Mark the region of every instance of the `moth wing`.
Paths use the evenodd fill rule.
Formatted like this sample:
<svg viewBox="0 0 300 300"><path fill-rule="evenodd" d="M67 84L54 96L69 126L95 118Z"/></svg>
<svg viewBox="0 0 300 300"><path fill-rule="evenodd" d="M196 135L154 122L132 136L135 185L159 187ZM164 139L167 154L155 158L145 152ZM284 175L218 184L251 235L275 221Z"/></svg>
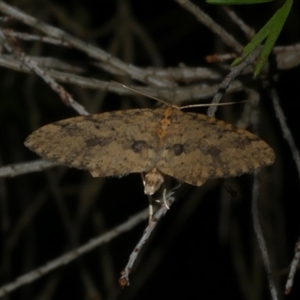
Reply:
<svg viewBox="0 0 300 300"><path fill-rule="evenodd" d="M90 171L93 177L112 176L119 176L130 173L149 171L154 165L156 159L157 135L155 135L156 129L156 124L153 120L153 114L151 109L133 109L133 110L109 112L87 116L81 116L59 121L42 127L33 132L26 140L25 145L30 149L45 158L69 166Z"/></svg>
<svg viewBox="0 0 300 300"><path fill-rule="evenodd" d="M253 134L245 130L236 127L223 121L200 114L180 112L180 121L172 123L164 139L161 150L161 158L157 164L157 168L162 172L179 180L194 185L199 186L203 184L207 179L232 177L251 172L261 167L269 165L273 163L275 158L274 152L269 145Z"/></svg>

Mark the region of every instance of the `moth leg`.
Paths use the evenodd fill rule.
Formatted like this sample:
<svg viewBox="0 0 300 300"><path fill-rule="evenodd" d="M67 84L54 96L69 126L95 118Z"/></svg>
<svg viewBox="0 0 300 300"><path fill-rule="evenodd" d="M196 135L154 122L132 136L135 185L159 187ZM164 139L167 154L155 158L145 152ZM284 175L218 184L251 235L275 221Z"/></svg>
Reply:
<svg viewBox="0 0 300 300"><path fill-rule="evenodd" d="M152 220L153 216L153 212L152 197L150 196L148 196L149 202L149 210L148 208L149 212L148 219L148 224L150 224Z"/></svg>
<svg viewBox="0 0 300 300"><path fill-rule="evenodd" d="M152 202L153 204L153 199L150 195L145 192L146 196L147 194L148 200L148 204L149 202L148 209L148 226L151 222L153 217L153 206ZM143 173L141 173L141 175L144 187L145 188L146 181L145 180L145 174Z"/></svg>
<svg viewBox="0 0 300 300"><path fill-rule="evenodd" d="M168 211L170 209L167 199L167 190L165 187L163 190L163 201L164 205Z"/></svg>

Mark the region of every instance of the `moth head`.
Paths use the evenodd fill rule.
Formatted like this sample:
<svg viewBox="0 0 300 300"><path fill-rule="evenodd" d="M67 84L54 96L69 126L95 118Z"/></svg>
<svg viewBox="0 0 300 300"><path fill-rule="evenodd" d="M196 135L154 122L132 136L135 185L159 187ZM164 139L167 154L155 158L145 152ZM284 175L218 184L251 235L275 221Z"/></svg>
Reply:
<svg viewBox="0 0 300 300"><path fill-rule="evenodd" d="M164 181L164 178L161 172L160 172L155 168L153 168L153 169L146 173L143 180L144 188L144 192L145 194L150 196L154 194L160 188Z"/></svg>

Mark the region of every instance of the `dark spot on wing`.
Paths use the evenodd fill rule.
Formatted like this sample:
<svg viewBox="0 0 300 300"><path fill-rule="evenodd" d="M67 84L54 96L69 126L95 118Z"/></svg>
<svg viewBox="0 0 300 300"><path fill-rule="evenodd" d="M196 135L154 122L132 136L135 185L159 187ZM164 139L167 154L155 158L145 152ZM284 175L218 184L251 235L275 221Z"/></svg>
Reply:
<svg viewBox="0 0 300 300"><path fill-rule="evenodd" d="M221 151L219 148L213 145L209 145L200 142L199 147L200 151L205 155L210 155L214 158L219 158Z"/></svg>
<svg viewBox="0 0 300 300"><path fill-rule="evenodd" d="M145 141L141 140L136 140L138 141L134 141L132 145L132 147L133 151L137 153L142 151L144 149L148 148L148 144Z"/></svg>
<svg viewBox="0 0 300 300"><path fill-rule="evenodd" d="M177 157L178 156L182 154L184 150L184 146L181 144L174 144L173 147L174 153Z"/></svg>
<svg viewBox="0 0 300 300"><path fill-rule="evenodd" d="M107 130L116 131L115 127L110 122L104 121L98 118L95 118L92 114L91 116L87 116L83 121L85 122L89 122L95 129L100 130Z"/></svg>
<svg viewBox="0 0 300 300"><path fill-rule="evenodd" d="M251 144L253 140L247 139L249 138L245 139L246 138L242 139L241 139L237 142L236 143L235 147L241 149L245 149Z"/></svg>
<svg viewBox="0 0 300 300"><path fill-rule="evenodd" d="M65 132L71 135L74 133L80 132L81 130L76 123L72 123L64 121L59 121L52 124L59 127Z"/></svg>
<svg viewBox="0 0 300 300"><path fill-rule="evenodd" d="M213 157L215 157L213 158L219 157L219 156L221 152L217 147L212 146L212 148L211 146L208 150L208 154L209 154Z"/></svg>
<svg viewBox="0 0 300 300"><path fill-rule="evenodd" d="M84 142L86 142L86 146L88 147L103 146L107 145L110 141L112 139L104 138L100 138L95 137L88 139Z"/></svg>

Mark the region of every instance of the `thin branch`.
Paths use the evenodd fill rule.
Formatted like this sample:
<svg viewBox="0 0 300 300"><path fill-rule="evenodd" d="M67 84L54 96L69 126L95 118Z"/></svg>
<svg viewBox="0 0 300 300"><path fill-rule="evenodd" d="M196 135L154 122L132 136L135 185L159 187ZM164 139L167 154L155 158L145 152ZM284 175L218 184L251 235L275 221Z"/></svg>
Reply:
<svg viewBox="0 0 300 300"><path fill-rule="evenodd" d="M293 46L293 45L285 47L275 47L273 51L276 55L277 68L280 70L284 70L293 68L299 65L300 63L300 56L299 43L297 46ZM283 49L286 48L285 50Z"/></svg>
<svg viewBox="0 0 300 300"><path fill-rule="evenodd" d="M282 46L278 46L274 47L272 52L275 56L277 64L277 69L280 70L284 70L293 68L299 65L300 63L300 44L293 44L295 45ZM205 58L208 63L223 63L226 61L237 57L238 56L234 53L226 53L222 54L215 54L207 55ZM245 74L250 73L250 71L246 70L242 73Z"/></svg>
<svg viewBox="0 0 300 300"><path fill-rule="evenodd" d="M283 135L289 146L294 160L297 168L299 178L300 180L300 155L291 132L286 122L285 116L281 107L278 95L275 89L271 89L270 93L271 95L276 116L280 124L283 134ZM285 294L289 294L292 288L294 277L296 271L300 256L300 237L295 246L295 253L294 257L290 266L290 271L286 285L285 290Z"/></svg>
<svg viewBox="0 0 300 300"><path fill-rule="evenodd" d="M2 23L6 23L13 20L13 18L8 16L6 17L0 17L0 22Z"/></svg>
<svg viewBox="0 0 300 300"><path fill-rule="evenodd" d="M254 174L254 180L252 194L252 210L254 230L258 241L259 246L262 256L264 265L266 270L269 283L270 293L271 291L272 300L276 300L278 299L277 295L277 291L275 285L272 274L270 261L268 256L266 244L261 227L259 220L258 206L259 190L259 185L258 174L257 170Z"/></svg>
<svg viewBox="0 0 300 300"><path fill-rule="evenodd" d="M218 91L211 102L212 104L219 103L222 97L234 79L239 75L240 75L243 70L254 62L259 54L261 49L259 46L258 48L249 55L245 60L235 67L233 67L231 71L224 79L220 84L219 87ZM208 108L207 113L208 116L214 116L217 109L217 106L213 105Z"/></svg>
<svg viewBox="0 0 300 300"><path fill-rule="evenodd" d="M157 68L149 67L144 69L145 74L148 76L153 75L157 77L165 78L178 82L190 83L190 82L202 80L214 80L222 78L221 74L208 68L202 67L189 67L181 64L178 68ZM99 63L97 62L92 64L97 66L111 74L122 76L126 76L126 74L121 72L118 70L105 63ZM234 58L237 56L235 54Z"/></svg>
<svg viewBox="0 0 300 300"><path fill-rule="evenodd" d="M237 26L239 28L243 31L246 37L250 40L254 37L255 33L255 31L242 20L232 9L227 6L224 6L222 7L225 12Z"/></svg>
<svg viewBox="0 0 300 300"><path fill-rule="evenodd" d="M139 213L134 216L127 221L104 234L97 238L91 240L86 244L63 255L49 262L45 265L34 270L16 279L16 280L1 287L0 288L0 297L4 296L10 293L18 288L22 286L30 283L38 279L47 274L51 271L57 268L67 264L81 256L86 253L101 245L109 242L113 239L121 234L130 230L138 224L148 218L148 209L147 209Z"/></svg>
<svg viewBox="0 0 300 300"><path fill-rule="evenodd" d="M207 86L207 85L198 84L184 87L178 87L175 89L163 88L159 89L150 87L132 86L132 88L148 95L163 99L168 100L172 103L180 105L181 104L188 101L195 101L207 99L213 97L216 93L218 89L218 85ZM109 82L93 78L89 78L59 71L50 70L46 72L53 78L60 82L77 85L83 88L97 89L116 93L119 95L128 95L132 96L136 94L124 89ZM145 70L145 74L154 74L158 77L168 78L173 80L184 81L194 81L204 79L207 74L207 79L219 79L222 77L218 73L210 71L205 68L176 68L168 70L158 69L153 70L150 68ZM30 69L25 66L20 62L12 59L12 56L4 55L6 56L0 56L0 66L6 67L17 71L26 72L31 72ZM245 88L240 81L233 81L227 91L229 93L241 91ZM46 64L41 58L42 65ZM32 60L36 60L34 56ZM67 64L65 67L68 68Z"/></svg>
<svg viewBox="0 0 300 300"><path fill-rule="evenodd" d="M37 35L29 34L21 32L16 32L12 30L2 29L2 30L6 37L7 36L13 38L14 38L27 41L38 41L51 44L63 46L68 47L72 46L66 42L59 39L48 37L41 36Z"/></svg>
<svg viewBox="0 0 300 300"><path fill-rule="evenodd" d="M231 48L236 52L239 53L242 51L243 47L239 42L222 27L206 14L197 6L188 0L173 0L176 2L196 17L196 19L202 23L206 26L220 38L225 44Z"/></svg>
<svg viewBox="0 0 300 300"><path fill-rule="evenodd" d="M18 49L11 44L2 31L0 31L0 41L4 46L8 52L13 53L17 58L19 60L36 74L42 78L54 91L58 93L63 102L67 105L70 106L81 115L88 115L88 113L83 106L76 102L70 94L60 85L44 70L40 68L38 64L23 52Z"/></svg>
<svg viewBox="0 0 300 300"><path fill-rule="evenodd" d="M41 160L37 160L30 162L15 164L8 165L0 168L0 178L3 177L13 177L29 173L42 171L48 168L49 168L61 165L60 164L52 162L48 160L44 160L40 159Z"/></svg>
<svg viewBox="0 0 300 300"><path fill-rule="evenodd" d="M172 88L174 84L166 80L162 80L153 76L146 76L141 68L125 63L119 59L110 55L110 54L99 48L85 42L68 34L62 30L56 27L52 26L40 21L33 17L21 11L14 7L7 4L0 0L0 10L1 12L10 16L17 20L18 20L41 31L50 36L64 41L70 44L74 48L79 50L100 61L105 62L135 79L149 84L158 87L167 87Z"/></svg>
<svg viewBox="0 0 300 300"><path fill-rule="evenodd" d="M51 57L35 56L30 56L30 58L38 63L40 67L48 69L49 74L53 77L57 79L55 76L56 73L50 73L54 70L58 70L66 72L73 72L71 73L58 73L65 77L73 75L73 73L81 73L85 70L77 66L72 65L61 60L56 58ZM8 68L17 71L22 72L31 73L31 70L21 62L16 59L14 55L6 54L0 55L0 66Z"/></svg>
<svg viewBox="0 0 300 300"><path fill-rule="evenodd" d="M134 264L140 252L147 241L148 241L149 237L155 228L158 223L164 216L167 212L175 200L176 199L172 196L174 192L172 190L168 195L164 195L165 199L162 203L161 207L160 208L155 214L153 218L149 223L147 227L144 231L142 237L138 243L135 247L124 270L121 272L121 276L119 280L119 283L121 287L125 287L130 285L129 276L133 267ZM167 206L166 204L165 202L167 202Z"/></svg>
<svg viewBox="0 0 300 300"><path fill-rule="evenodd" d="M223 63L229 60L231 60L237 57L237 54L233 53L227 53L223 54L215 54L207 55L205 58L205 60L209 63Z"/></svg>
<svg viewBox="0 0 300 300"><path fill-rule="evenodd" d="M300 43L295 44L286 46L278 46L274 47L273 52L276 54L284 52L300 52Z"/></svg>
<svg viewBox="0 0 300 300"><path fill-rule="evenodd" d="M286 284L285 289L285 293L286 295L290 294L293 284L294 278L300 258L300 239L299 239L295 246L295 252L294 257L290 266L290 270Z"/></svg>
<svg viewBox="0 0 300 300"><path fill-rule="evenodd" d="M281 107L280 104L278 95L275 89L271 89L270 93L273 102L273 106L275 111L276 116L280 124L281 130L282 128L283 135L289 146L296 166L297 168L299 178L300 180L300 155L291 132L287 124L285 116Z"/></svg>

